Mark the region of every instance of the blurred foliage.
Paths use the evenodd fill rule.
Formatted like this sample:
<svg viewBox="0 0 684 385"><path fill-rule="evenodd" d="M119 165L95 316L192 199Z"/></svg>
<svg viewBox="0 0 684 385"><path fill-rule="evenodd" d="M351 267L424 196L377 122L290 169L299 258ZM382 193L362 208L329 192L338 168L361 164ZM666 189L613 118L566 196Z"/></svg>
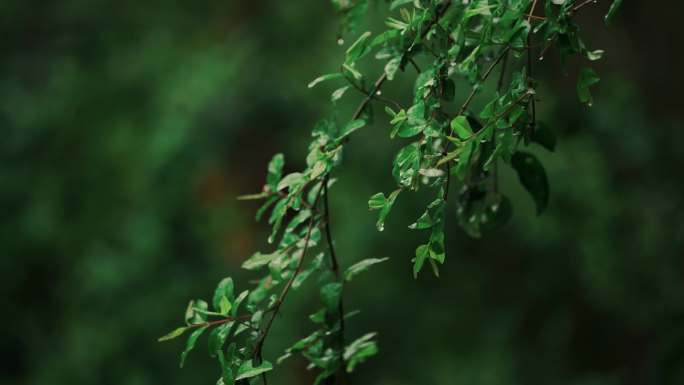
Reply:
<svg viewBox="0 0 684 385"><path fill-rule="evenodd" d="M0 184L0 238L7 256L1 261L3 306L2 384L184 384L213 383L218 374L208 358L193 355L183 371L177 368L176 348L157 344L156 338L183 318L179 312L188 297L203 297L225 274L250 280L238 267L264 237L263 228L253 223L254 206L233 199L262 185L264 167L275 149L284 150L296 170L311 126L325 111L324 90L307 90L306 83L337 64L344 51L336 43L339 24L328 2L297 3L73 0L58 2L7 1L0 5L0 39L3 49L0 80ZM399 199L383 233L374 231L375 216L367 212L366 197L393 186L385 167L398 148L384 139L391 128L378 124L367 127L350 147L331 207L343 265L368 257L391 257L389 261L359 279L348 291L348 307L363 311L349 322L350 333L378 328L381 354L354 374L357 384L557 384L561 385L684 384L684 265L684 225L678 216L684 209L681 146L684 140L680 93L682 36L676 17L683 6L649 2L627 2L608 33L600 21L607 4L583 17L596 46L608 49L600 71L603 79L591 109L579 107L574 90L573 78L546 77L540 116L562 135L557 151L551 158L538 154L547 166L552 188L549 210L541 217L508 170L502 184L517 206L513 222L490 239L471 240L451 222L447 247L450 257L438 280L426 274L414 282L408 261L419 239L405 228L428 199ZM267 349L278 351L309 330L289 316L314 309L312 290L299 292L277 326ZM275 384L300 384L312 378L299 361L291 361L288 378L272 378Z"/></svg>

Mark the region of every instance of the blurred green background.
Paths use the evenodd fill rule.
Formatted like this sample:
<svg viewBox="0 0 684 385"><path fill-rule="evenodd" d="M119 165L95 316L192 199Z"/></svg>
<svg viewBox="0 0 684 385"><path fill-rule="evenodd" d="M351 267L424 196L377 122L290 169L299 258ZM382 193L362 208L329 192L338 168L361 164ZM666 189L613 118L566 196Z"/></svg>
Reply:
<svg viewBox="0 0 684 385"><path fill-rule="evenodd" d="M285 152L288 172L301 167L312 123L329 113L330 84L307 90L310 79L336 69L346 47L337 45L338 19L328 1L286 2L119 0L8 1L0 3L0 208L2 317L1 384L213 384L220 373L200 344L182 371L177 367L182 341L159 344L155 339L179 324L188 299L209 296L219 278L232 274L244 288L253 277L238 269L242 260L265 246L265 227L252 219L256 204L236 201L235 196L260 190L271 154ZM409 259L422 236L406 229L429 199L418 195L401 195L383 234L374 230L375 215L367 212L367 197L392 188L391 159L402 140L390 141L383 118L354 136L332 197L333 226L343 266L371 256L392 258L361 277L347 290L346 307L363 311L349 322L350 338L371 329L379 332L381 355L356 370L356 384L573 385L684 384L684 177L682 96L683 38L679 18L684 8L679 2L626 1L616 23L608 28L601 21L608 1L601 1L580 16L588 46L608 51L597 69L602 76L592 109L577 103L573 63L564 74L554 53L537 69L542 82L540 116L560 134L556 155L539 152L548 168L552 187L550 210L540 218L510 172L504 174L503 188L515 203L513 222L482 240L468 239L452 220L448 232L448 258L439 280L426 273L413 281ZM312 329L303 315L315 309L317 298L310 285L291 297L266 346L269 358ZM283 364L269 384L306 384L314 377L297 358ZM367 29L378 31L387 5L380 1L371 7ZM387 92L404 88L412 73L393 82ZM343 112L359 100L349 91Z"/></svg>

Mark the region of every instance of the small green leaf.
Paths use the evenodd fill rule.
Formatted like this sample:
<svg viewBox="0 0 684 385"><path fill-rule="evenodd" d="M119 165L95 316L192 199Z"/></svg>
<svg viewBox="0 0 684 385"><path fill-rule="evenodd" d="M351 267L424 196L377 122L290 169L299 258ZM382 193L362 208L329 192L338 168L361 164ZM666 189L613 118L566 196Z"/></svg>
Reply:
<svg viewBox="0 0 684 385"><path fill-rule="evenodd" d="M229 301L234 298L234 285L233 281L231 277L227 277L220 281L215 290L212 303L215 310L220 311L222 299L225 297Z"/></svg>
<svg viewBox="0 0 684 385"><path fill-rule="evenodd" d="M341 78L344 76L340 73L330 73L332 74L327 74L319 76L308 84L308 88L312 88L316 86L319 83L325 81Z"/></svg>
<svg viewBox="0 0 684 385"><path fill-rule="evenodd" d="M605 17L605 19L606 23L610 23L619 9L622 3L622 0L613 0L608 12Z"/></svg>
<svg viewBox="0 0 684 385"><path fill-rule="evenodd" d="M267 184L271 189L271 191L275 191L280 180L282 175L282 171L284 164L284 157L282 153L277 153L279 154L274 155L269 163L268 167L267 180Z"/></svg>
<svg viewBox="0 0 684 385"><path fill-rule="evenodd" d="M530 194L535 202L537 210L537 214L541 214L545 210L548 205L549 195L549 186L547 176L543 166L535 156L529 153L523 152L516 152L512 157L511 162L512 166L517 172L521 183Z"/></svg>
<svg viewBox="0 0 684 385"><path fill-rule="evenodd" d="M259 366L253 366L252 360L247 360L242 363L238 369L235 381L254 377L274 369L271 363L267 361L263 361Z"/></svg>
<svg viewBox="0 0 684 385"><path fill-rule="evenodd" d="M240 293L237 297L234 302L234 304L231 310L232 316L236 316L240 306L249 293L249 290L244 290L244 291Z"/></svg>
<svg viewBox="0 0 684 385"><path fill-rule="evenodd" d="M322 308L317 311L317 312L310 315L309 318L313 323L320 324L324 322L325 320L326 308Z"/></svg>
<svg viewBox="0 0 684 385"><path fill-rule="evenodd" d="M346 51L346 56L345 63L351 65L370 51L367 42L368 38L371 36L371 32L367 31L360 36Z"/></svg>
<svg viewBox="0 0 684 385"><path fill-rule="evenodd" d="M329 311L333 311L337 308L341 294L342 290L342 284L338 282L333 282L325 285L321 287L320 292L322 302Z"/></svg>
<svg viewBox="0 0 684 385"><path fill-rule="evenodd" d="M412 137L421 133L425 129L425 125L415 125L405 124L398 130L397 134L399 137L406 138Z"/></svg>
<svg viewBox="0 0 684 385"><path fill-rule="evenodd" d="M368 204L370 210L377 210L382 209L385 205L387 200L382 192L379 192L370 197Z"/></svg>
<svg viewBox="0 0 684 385"><path fill-rule="evenodd" d="M425 115L426 107L424 102L420 101L409 108L407 112L408 122L411 125L420 125L425 123Z"/></svg>
<svg viewBox="0 0 684 385"><path fill-rule="evenodd" d="M390 10L392 11L401 6L409 3L413 3L415 1L413 0L393 0L390 6Z"/></svg>
<svg viewBox="0 0 684 385"><path fill-rule="evenodd" d="M232 328L234 324L234 321L230 321L218 326L212 330L208 339L209 349L209 353L212 357L216 356L217 352L221 351Z"/></svg>
<svg viewBox="0 0 684 385"><path fill-rule="evenodd" d="M389 60L385 66L384 70L388 80L393 80L396 73L400 67L401 59L400 57L396 57L390 60Z"/></svg>
<svg viewBox="0 0 684 385"><path fill-rule="evenodd" d="M185 350L181 354L180 367L183 367L188 354L194 349L196 343L199 338L208 327L207 325L203 327L199 328L192 333L188 338Z"/></svg>
<svg viewBox="0 0 684 385"><path fill-rule="evenodd" d="M334 91L331 95L331 100L333 103L340 99L344 94L350 87L351 86L344 86Z"/></svg>
<svg viewBox="0 0 684 385"><path fill-rule="evenodd" d="M429 255L429 249L427 243L422 245L418 246L415 252L415 257L413 261L414 263L413 270L414 278L417 278L418 274L421 270L425 261Z"/></svg>
<svg viewBox="0 0 684 385"><path fill-rule="evenodd" d="M350 281L357 275L362 272L366 270L371 266L376 264L381 263L389 259L390 258L369 258L361 261L347 268L344 274L345 281Z"/></svg>
<svg viewBox="0 0 684 385"><path fill-rule="evenodd" d="M276 189L279 191L283 190L287 188L291 191L295 189L305 182L305 174L298 172L294 172L285 176L277 185Z"/></svg>
<svg viewBox="0 0 684 385"><path fill-rule="evenodd" d="M392 173L398 183L403 186L410 187L414 177L417 173L420 167L421 153L419 143L411 143L398 152L394 160Z"/></svg>
<svg viewBox="0 0 684 385"><path fill-rule="evenodd" d="M376 342L371 340L375 337L376 333L369 333L352 342L352 343L345 347L343 355L344 360L347 364L346 368L347 372L352 372L357 364L364 362L368 358L378 353L378 348Z"/></svg>
<svg viewBox="0 0 684 385"><path fill-rule="evenodd" d="M230 311L232 307L232 305L229 299L225 296L223 296L220 301L219 304L219 312L223 315L227 315Z"/></svg>
<svg viewBox="0 0 684 385"><path fill-rule="evenodd" d="M594 70L586 67L581 70L577 85L577 91L579 99L582 103L587 103L590 107L593 103L592 96L590 90L590 86L594 85L600 81L600 79Z"/></svg>
<svg viewBox="0 0 684 385"><path fill-rule="evenodd" d="M161 342L169 340L176 338L180 336L186 331L190 328L188 327L180 327L163 336L158 339L158 342Z"/></svg>
<svg viewBox="0 0 684 385"><path fill-rule="evenodd" d="M376 224L376 228L380 231L384 231L384 222L387 216L391 210L395 200L398 195L401 191L401 188L394 191L386 198L383 193L378 193L372 196L369 200L369 210L380 210L378 217L378 220Z"/></svg>
<svg viewBox="0 0 684 385"><path fill-rule="evenodd" d="M265 198L269 196L270 195L266 192L262 192L260 193L241 195L236 198L239 200L257 200Z"/></svg>
<svg viewBox="0 0 684 385"><path fill-rule="evenodd" d="M231 358L226 358L222 350L217 351L218 359L220 363L222 371L222 376L221 380L223 381L223 385L228 385L234 383L233 376L233 372L231 366Z"/></svg>
<svg viewBox="0 0 684 385"><path fill-rule="evenodd" d="M242 267L247 270L254 270L266 265L279 256L279 254L276 250L275 252L268 254L262 254L261 252L257 252L250 257L250 258L243 262Z"/></svg>
<svg viewBox="0 0 684 385"><path fill-rule="evenodd" d="M357 119L352 121L348 123L341 129L338 137L337 140L340 140L346 137L366 124L365 120L361 119Z"/></svg>
<svg viewBox="0 0 684 385"><path fill-rule="evenodd" d="M452 129L460 139L465 140L471 137L473 133L471 126L466 117L461 115L462 116L458 116L451 121L451 127Z"/></svg>

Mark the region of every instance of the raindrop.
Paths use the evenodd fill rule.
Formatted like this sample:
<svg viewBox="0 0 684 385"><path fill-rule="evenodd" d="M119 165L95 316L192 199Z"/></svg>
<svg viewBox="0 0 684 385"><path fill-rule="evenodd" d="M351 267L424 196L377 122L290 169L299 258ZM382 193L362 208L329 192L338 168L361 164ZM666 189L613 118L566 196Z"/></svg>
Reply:
<svg viewBox="0 0 684 385"><path fill-rule="evenodd" d="M337 43L338 45L342 45L344 44L344 40L342 38L338 38Z"/></svg>
<svg viewBox="0 0 684 385"><path fill-rule="evenodd" d="M382 94L381 90L377 90L376 93L377 96L380 96Z"/></svg>

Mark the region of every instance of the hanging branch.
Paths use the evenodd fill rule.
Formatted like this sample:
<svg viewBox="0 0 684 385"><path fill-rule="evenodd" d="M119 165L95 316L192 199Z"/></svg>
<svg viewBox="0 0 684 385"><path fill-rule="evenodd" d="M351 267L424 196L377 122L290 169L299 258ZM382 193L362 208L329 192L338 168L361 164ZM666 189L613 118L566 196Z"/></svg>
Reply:
<svg viewBox="0 0 684 385"><path fill-rule="evenodd" d="M369 209L379 211L376 227L380 232L399 194L426 188L434 190L436 197L409 228L428 233L426 242L418 246L412 259L414 276L418 276L426 262L437 276L446 258L444 229L447 217L454 216L463 230L474 237L504 224L512 212L509 200L498 190L498 163L511 165L541 214L548 204L549 186L543 166L525 146L537 145L553 151L556 137L537 122L533 60L534 41L545 42L541 56L553 45L564 55L580 55L592 61L601 57L602 50L588 51L571 17L594 1L568 1L558 6L546 0L545 15L535 15L539 0L516 0L482 8L480 2L443 1L392 2L399 12L386 20L387 30L371 38L371 32L363 33L348 47L339 72L323 75L310 82L309 87L341 78L348 83L331 93L333 103L343 98L350 87L364 95L348 121L339 123L334 119L323 119L314 127L304 170L283 175L284 155L276 154L269 164L263 191L239 198L265 201L257 213L257 221L268 212L272 252L254 254L242 263L244 269L264 273L253 287L238 293L231 277L219 282L211 301L192 300L185 311L185 324L160 339L169 340L190 332L180 364L207 330L210 354L218 360L221 370L220 384L267 382L267 373L275 369L263 349L288 296L316 275L321 307L307 318L312 322L312 332L287 348L277 362L299 353L317 370L316 383L348 383L347 374L379 351L374 332L347 341L343 290L355 276L387 258L372 258L359 261L344 269L336 249L331 226L330 195L332 173L340 167L341 156L353 133L369 123L371 101L383 103L390 118L390 138L407 141L394 158L391 171L397 186L392 192L374 194L368 201ZM416 71L412 100L399 102L381 94L382 87L410 65ZM363 12L365 2L333 2L344 16L341 31L352 32ZM576 90L581 102L592 104L590 87L599 81L595 71L586 68L581 71ZM372 53L385 62L384 70L371 84L357 64ZM461 105L453 105L457 82L471 85ZM495 92L488 92L483 86L498 67L500 73ZM459 185L455 215L447 207L453 183ZM473 107L476 95L488 95L484 107ZM611 7L610 16L614 15L619 0ZM492 166L494 183L488 182Z"/></svg>

